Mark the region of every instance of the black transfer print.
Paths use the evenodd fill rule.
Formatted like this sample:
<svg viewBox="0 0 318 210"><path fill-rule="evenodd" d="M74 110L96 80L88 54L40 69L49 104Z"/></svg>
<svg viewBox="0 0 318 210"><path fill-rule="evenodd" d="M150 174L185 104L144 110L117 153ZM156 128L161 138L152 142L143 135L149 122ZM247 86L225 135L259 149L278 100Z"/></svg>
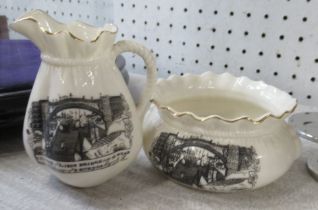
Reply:
<svg viewBox="0 0 318 210"><path fill-rule="evenodd" d="M113 96L102 95L97 99L92 98L88 99L84 97L80 98L74 98L71 94L53 101L45 100L36 101L32 102L28 121L29 125L27 132L29 144L33 150L35 159L40 163L47 165L53 169L65 173L74 173L92 171L108 167L126 159L132 146L132 135L133 127L131 119L131 114L127 103L123 95Z"/></svg>
<svg viewBox="0 0 318 210"><path fill-rule="evenodd" d="M171 178L181 183L192 187L215 191L221 191L240 190L254 187L257 180L257 175L260 169L260 161L257 157L256 150L252 147L245 147L234 145L222 145L213 143L213 141L195 137L181 137L177 134L169 133L161 133L154 142L151 152L149 154L151 160L155 167Z"/></svg>

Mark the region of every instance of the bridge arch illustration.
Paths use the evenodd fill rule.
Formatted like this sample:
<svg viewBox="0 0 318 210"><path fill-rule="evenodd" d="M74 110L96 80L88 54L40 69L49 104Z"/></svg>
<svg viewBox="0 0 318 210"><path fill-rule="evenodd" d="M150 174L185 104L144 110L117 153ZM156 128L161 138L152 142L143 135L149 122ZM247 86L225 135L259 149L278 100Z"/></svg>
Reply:
<svg viewBox="0 0 318 210"><path fill-rule="evenodd" d="M224 156L223 154L222 154L218 151L212 147L211 148L211 143L204 140L197 139L194 141L186 141L182 144L176 146L171 149L170 152L172 153L180 151L185 148L188 147L196 147L204 149L212 153L218 158L222 160L224 164L226 164L227 160Z"/></svg>

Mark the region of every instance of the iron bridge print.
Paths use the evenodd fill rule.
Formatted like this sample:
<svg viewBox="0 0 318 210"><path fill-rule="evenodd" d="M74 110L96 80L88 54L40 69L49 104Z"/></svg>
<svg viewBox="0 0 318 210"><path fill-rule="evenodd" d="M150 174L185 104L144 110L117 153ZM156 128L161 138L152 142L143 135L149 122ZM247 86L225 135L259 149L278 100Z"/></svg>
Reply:
<svg viewBox="0 0 318 210"><path fill-rule="evenodd" d="M196 137L183 137L173 133L167 133L163 132L157 137L152 146L152 150L149 154L151 160L155 167L171 178L183 184L194 187L210 190L240 190L254 187L257 180L257 175L260 169L260 161L253 147L245 147L234 145L223 145L214 143L213 140L208 140Z"/></svg>
<svg viewBox="0 0 318 210"><path fill-rule="evenodd" d="M73 97L71 93L70 95L61 97L55 100L41 100L32 102L29 115L27 132L28 138L28 142L33 151L35 159L40 163L48 165L52 168L61 172L68 173L72 173L97 170L108 167L115 164L120 161L124 160L129 153L132 146L132 135L133 127L129 107L123 95L107 96L109 95L102 95L98 98Z"/></svg>

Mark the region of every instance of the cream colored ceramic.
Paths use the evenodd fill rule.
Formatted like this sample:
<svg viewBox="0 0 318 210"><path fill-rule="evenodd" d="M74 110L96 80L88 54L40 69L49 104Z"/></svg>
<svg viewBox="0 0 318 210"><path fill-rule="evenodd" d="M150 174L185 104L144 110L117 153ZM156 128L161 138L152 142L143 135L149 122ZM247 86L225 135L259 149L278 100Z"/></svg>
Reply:
<svg viewBox="0 0 318 210"><path fill-rule="evenodd" d="M80 22L74 22L66 25L56 21L40 10L35 10L24 15L9 26L14 30L31 39L40 48L42 61L29 101L25 118L23 134L24 145L29 156L36 162L47 166L54 175L67 184L79 187L88 187L97 185L113 177L123 170L134 160L142 145L141 119L149 101L149 97L153 89L156 73L154 59L150 52L144 47L134 42L128 41L120 41L114 44L117 28L110 24L100 28L96 28ZM120 73L115 64L115 59L118 54L129 51L140 55L145 60L148 70L148 80L143 97L137 108L136 107Z"/></svg>
<svg viewBox="0 0 318 210"><path fill-rule="evenodd" d="M144 150L154 166L174 181L193 188L219 192L229 192L237 190L254 189L264 186L276 180L286 172L300 153L300 143L295 132L284 122L284 118L296 108L296 100L284 92L262 82L253 81L245 77L235 77L227 73L217 75L208 71L201 75L172 76L165 80L159 80L153 96L153 104L146 115L144 122Z"/></svg>

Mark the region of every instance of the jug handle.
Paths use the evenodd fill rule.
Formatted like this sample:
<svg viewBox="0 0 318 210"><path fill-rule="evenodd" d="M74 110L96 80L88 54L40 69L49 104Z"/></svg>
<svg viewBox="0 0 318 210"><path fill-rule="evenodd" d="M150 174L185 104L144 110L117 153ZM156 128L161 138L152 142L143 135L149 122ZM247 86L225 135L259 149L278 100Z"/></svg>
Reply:
<svg viewBox="0 0 318 210"><path fill-rule="evenodd" d="M156 75L157 75L155 59L153 55L147 48L140 44L136 42L128 40L122 40L114 44L113 48L113 52L115 56L115 58L120 54L126 52L132 52L138 55L143 58L144 61L147 68L147 82L142 93L140 101L136 107L136 111L141 120L142 120L150 102L150 98L152 95L155 86L156 80Z"/></svg>

